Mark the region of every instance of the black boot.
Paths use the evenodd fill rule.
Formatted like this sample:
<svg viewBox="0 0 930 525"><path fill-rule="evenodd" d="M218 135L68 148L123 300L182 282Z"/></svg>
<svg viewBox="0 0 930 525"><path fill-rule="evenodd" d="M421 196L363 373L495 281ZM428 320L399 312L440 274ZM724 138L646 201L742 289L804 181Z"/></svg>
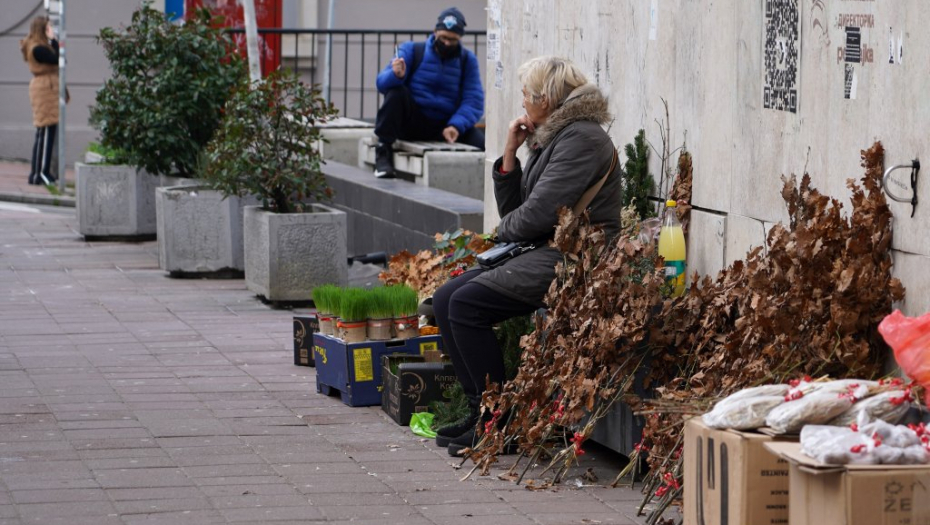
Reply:
<svg viewBox="0 0 930 525"><path fill-rule="evenodd" d="M376 155L376 159L374 175L378 178L394 178L395 172L393 161L393 149L391 144L384 143L380 143L375 147Z"/></svg>
<svg viewBox="0 0 930 525"><path fill-rule="evenodd" d="M450 440L447 448L449 455L455 457L461 457L463 449L475 447L481 439L486 431L493 425L499 430L504 429L509 418L507 413L501 414L498 412L494 418L486 412L483 417L479 417L477 423L471 427L469 431L455 438ZM506 442L502 449L495 452L500 455L508 455L518 453L518 446L509 438L505 438Z"/></svg>
<svg viewBox="0 0 930 525"><path fill-rule="evenodd" d="M439 428L436 432L436 445L442 447L447 447L452 440L464 434L470 430L473 431L478 420L478 415L477 411L473 411L459 420Z"/></svg>
<svg viewBox="0 0 930 525"><path fill-rule="evenodd" d="M472 428L463 434L451 440L448 445L447 450L449 455L455 457L462 457L464 449L474 447L480 439L477 435L474 425Z"/></svg>

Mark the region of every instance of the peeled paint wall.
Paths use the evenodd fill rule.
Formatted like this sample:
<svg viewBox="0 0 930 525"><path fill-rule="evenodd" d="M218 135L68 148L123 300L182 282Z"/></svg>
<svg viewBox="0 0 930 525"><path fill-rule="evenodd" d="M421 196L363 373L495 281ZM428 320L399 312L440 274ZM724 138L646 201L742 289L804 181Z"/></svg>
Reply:
<svg viewBox="0 0 930 525"><path fill-rule="evenodd" d="M874 1L864 0L729 0L716 2L688 0L488 0L487 113L486 232L498 223L489 166L502 153L507 123L521 112L521 86L516 73L520 64L536 55L555 54L575 60L608 95L615 119L608 131L620 149L643 127L652 146L661 149L658 121L664 118L663 98L668 102L671 127L670 150L685 144L694 157L693 227L689 241L689 271L713 274L760 244L773 223L788 219L780 194L782 174L810 172L814 186L849 206L846 179L862 177L858 152L880 139L886 148L886 168L919 157L930 167L930 34L923 28L930 17L930 3L925 0ZM895 272L909 290L902 309L911 316L930 311L930 237L925 233L930 221L930 168L925 167L918 188L919 204L912 219L910 204L890 202L895 218ZM767 71L772 85L776 78L793 79L797 97L772 97L797 110L766 109L763 94ZM770 34L768 46L776 62L765 68L766 6L772 9L768 26L783 28ZM651 152L650 169L658 181L660 156ZM894 178L909 187L909 171L898 170ZM895 186L897 194L911 194Z"/></svg>

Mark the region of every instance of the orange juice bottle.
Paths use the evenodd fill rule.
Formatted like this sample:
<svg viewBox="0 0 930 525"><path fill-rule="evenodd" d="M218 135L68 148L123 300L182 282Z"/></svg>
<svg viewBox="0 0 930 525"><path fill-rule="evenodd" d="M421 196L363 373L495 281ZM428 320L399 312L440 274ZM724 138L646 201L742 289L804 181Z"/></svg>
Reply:
<svg viewBox="0 0 930 525"><path fill-rule="evenodd" d="M686 249L685 240L681 224L677 217L677 202L669 199L666 203L665 217L660 232L658 246L658 255L664 258L666 283L670 285L672 298L683 295L685 289L686 269Z"/></svg>

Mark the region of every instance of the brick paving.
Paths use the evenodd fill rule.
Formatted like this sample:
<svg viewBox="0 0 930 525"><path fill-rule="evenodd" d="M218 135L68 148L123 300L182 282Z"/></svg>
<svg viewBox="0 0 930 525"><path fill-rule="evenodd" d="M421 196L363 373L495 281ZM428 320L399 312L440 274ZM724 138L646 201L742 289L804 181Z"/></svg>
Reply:
<svg viewBox="0 0 930 525"><path fill-rule="evenodd" d="M606 482L617 473L619 457L592 445L583 462L555 490L531 491L493 476L459 481L464 474L442 450L389 420L378 408L348 408L337 399L316 394L314 369L293 366L290 311L270 309L246 290L242 280L174 280L158 269L156 244L86 243L77 233L74 209L0 202L0 431L0 524L90 524L337 523L431 525L475 524L637 524L638 490L577 486L578 474L591 467ZM16 183L9 179L17 163L0 163L0 194Z"/></svg>

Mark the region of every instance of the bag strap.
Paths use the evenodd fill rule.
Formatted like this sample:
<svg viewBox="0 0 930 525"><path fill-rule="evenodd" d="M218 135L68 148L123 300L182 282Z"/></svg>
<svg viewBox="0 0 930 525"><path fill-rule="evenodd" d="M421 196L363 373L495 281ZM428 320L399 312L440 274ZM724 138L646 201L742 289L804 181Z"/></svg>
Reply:
<svg viewBox="0 0 930 525"><path fill-rule="evenodd" d="M614 147L611 163L608 170L600 180L583 194L572 210L574 214L578 215L585 210L597 194L609 176L615 169L618 162L618 153L616 147Z"/></svg>
<svg viewBox="0 0 930 525"><path fill-rule="evenodd" d="M409 81L415 73L424 58L426 46L426 42L415 42L413 46L413 59L404 78L404 84L409 83Z"/></svg>

